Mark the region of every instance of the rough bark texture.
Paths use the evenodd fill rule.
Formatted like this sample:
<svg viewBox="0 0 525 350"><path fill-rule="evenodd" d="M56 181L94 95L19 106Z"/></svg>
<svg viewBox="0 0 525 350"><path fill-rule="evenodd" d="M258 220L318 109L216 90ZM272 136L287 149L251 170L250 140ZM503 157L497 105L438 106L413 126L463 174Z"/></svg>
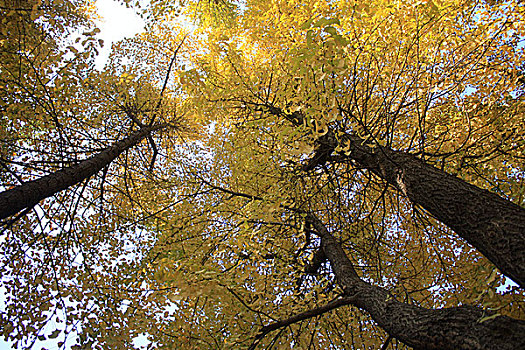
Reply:
<svg viewBox="0 0 525 350"><path fill-rule="evenodd" d="M525 349L525 322L504 316L500 316L483 321L483 317L487 316L484 310L471 306L437 309L427 309L414 305L399 302L385 289L370 284L360 279L353 266L340 245L321 222L313 214L307 217L319 233L323 250L331 264L332 269L351 304L368 312L375 321L391 336L416 349L439 349L443 350L476 349L498 349L502 350Z"/></svg>
<svg viewBox="0 0 525 350"><path fill-rule="evenodd" d="M54 173L44 176L36 180L30 181L0 193L0 219L6 218L26 208L31 208L42 200L74 185L79 183L95 174L109 164L123 152L137 144L152 132L165 126L160 125L152 127L145 127L126 138L105 149L101 152L92 157L85 160L74 166L59 170Z"/></svg>
<svg viewBox="0 0 525 350"><path fill-rule="evenodd" d="M393 151L383 147L372 148L363 143L362 139L353 135L348 135L351 147L350 158L354 160L361 166L368 169L394 186L415 203L423 207L437 219L452 229L460 236L476 248L506 275L523 287L525 286L525 209L488 191L479 188L440 170L407 153Z"/></svg>
<svg viewBox="0 0 525 350"><path fill-rule="evenodd" d="M481 189L424 162L413 155L378 146L369 148L359 136L352 134L344 135L345 142L350 142L350 153L348 157L385 180L405 194L411 201L423 207L437 219L452 229L461 237L477 249L505 274L521 286L525 288L525 209L488 191ZM302 170L311 170L327 161L338 144L334 137L322 137L316 146L315 154ZM305 117L299 112L287 114L277 107L270 107L269 112L283 117L296 125L300 124Z"/></svg>

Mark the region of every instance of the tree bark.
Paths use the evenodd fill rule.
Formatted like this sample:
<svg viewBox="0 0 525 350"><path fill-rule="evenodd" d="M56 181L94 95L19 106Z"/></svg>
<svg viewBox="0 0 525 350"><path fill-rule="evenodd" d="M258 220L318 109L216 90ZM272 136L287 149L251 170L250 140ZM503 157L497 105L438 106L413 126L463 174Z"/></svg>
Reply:
<svg viewBox="0 0 525 350"><path fill-rule="evenodd" d="M394 296L384 289L370 284L360 279L353 266L340 245L318 218L308 214L308 218L321 238L321 245L331 265L333 271L344 292L346 298L351 304L369 313L374 320L391 336L416 349L456 350L460 349L469 350L493 349L508 350L525 348L525 322L504 316L499 316L484 320L483 317L492 315L481 309L467 305L458 307L437 309L427 309L418 306L397 301Z"/></svg>
<svg viewBox="0 0 525 350"><path fill-rule="evenodd" d="M304 214L315 232L321 239L321 247L339 284L343 290L343 296L325 305L264 326L255 338L249 349L255 349L265 335L273 331L312 317L318 316L335 308L350 304L370 314L373 320L391 336L416 349L427 350L504 350L525 349L525 322L468 305L450 308L428 309L415 305L401 302L385 289L371 284L361 279L341 246L320 220L314 215L295 208L281 206L286 209ZM228 194L252 200L264 200L261 197L229 190L209 184L213 188Z"/></svg>
<svg viewBox="0 0 525 350"><path fill-rule="evenodd" d="M379 146L373 148L365 144L362 139L355 135L346 135L350 145L350 158L397 188L413 202L421 206L437 219L452 229L461 237L477 249L505 274L521 286L525 287L525 209L497 195L468 183L430 165L410 154L393 150Z"/></svg>
<svg viewBox="0 0 525 350"><path fill-rule="evenodd" d="M377 145L370 147L356 134L345 134L341 139L349 143L347 149L350 153L348 157L397 188L414 203L420 205L438 220L449 227L486 257L503 273L525 289L525 209L499 196L475 186L430 165L410 154L393 150ZM302 170L311 170L329 160L331 155L337 146L337 141L330 129L327 134L318 140L315 153ZM283 117L295 125L300 124L305 117L300 113L285 114L280 108L270 107L269 112Z"/></svg>
<svg viewBox="0 0 525 350"><path fill-rule="evenodd" d="M350 144L345 148L351 153L346 157L357 162L360 166L369 170L395 187L408 197L412 202L421 206L437 219L449 227L488 258L500 271L524 288L525 284L525 209L486 190L481 189L430 165L410 154L379 146L370 147L356 134L346 134L341 138ZM338 145L335 137L329 137L334 132L329 130L327 134L317 141L320 146L307 164L303 166L303 170L311 170L329 160L330 156ZM287 114L280 109L272 106L267 106L270 113L281 116L295 125L300 124L305 117L299 112Z"/></svg>
<svg viewBox="0 0 525 350"><path fill-rule="evenodd" d="M0 219L4 219L26 208L31 208L42 200L70 187L79 183L95 174L108 165L122 153L140 142L154 131L164 128L164 124L151 127L144 127L126 138L115 143L92 157L82 161L77 165L60 170L35 180L26 182L18 186L0 193Z"/></svg>

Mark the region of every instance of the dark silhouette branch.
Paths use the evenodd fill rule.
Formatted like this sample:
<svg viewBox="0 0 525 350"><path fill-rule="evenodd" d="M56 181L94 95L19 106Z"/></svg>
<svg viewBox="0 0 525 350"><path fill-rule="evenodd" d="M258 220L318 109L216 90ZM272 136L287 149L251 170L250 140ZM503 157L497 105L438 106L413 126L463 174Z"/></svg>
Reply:
<svg viewBox="0 0 525 350"><path fill-rule="evenodd" d="M165 77L159 96L159 99L155 108L154 113L149 123L149 126L152 126L155 121L157 114L160 109L163 99L165 90L166 90L169 78L170 75L173 68L174 63L176 62L178 53L185 41L189 34L186 34L181 41L175 50L171 58Z"/></svg>
<svg viewBox="0 0 525 350"><path fill-rule="evenodd" d="M352 296L344 296L331 301L325 305L294 315L286 319L272 323L268 325L263 327L260 332L255 338L254 342L252 344L249 348L249 350L254 350L263 338L268 334L273 331L290 325L298 322L322 315L332 310L345 305L351 304L352 300Z"/></svg>
<svg viewBox="0 0 525 350"><path fill-rule="evenodd" d="M148 169L148 171L153 172L153 170L157 155L158 155L158 150L154 140L151 136L150 134L147 138L150 145L151 145L153 152L150 163Z"/></svg>
<svg viewBox="0 0 525 350"><path fill-rule="evenodd" d="M325 252L324 254L324 250L320 247L314 253L312 259L305 267L304 272L308 274L317 274L319 269L322 265L322 264L326 262L327 258Z"/></svg>
<svg viewBox="0 0 525 350"><path fill-rule="evenodd" d="M386 342L382 345L381 350L386 350L390 344L392 340L392 337L389 335L385 341Z"/></svg>

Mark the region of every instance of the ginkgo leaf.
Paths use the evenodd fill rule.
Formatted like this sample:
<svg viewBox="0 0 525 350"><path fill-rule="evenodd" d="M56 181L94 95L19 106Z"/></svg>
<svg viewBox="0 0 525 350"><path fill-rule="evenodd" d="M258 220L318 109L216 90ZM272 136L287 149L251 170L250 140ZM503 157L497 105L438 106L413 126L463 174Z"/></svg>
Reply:
<svg viewBox="0 0 525 350"><path fill-rule="evenodd" d="M486 321L494 319L502 315L498 313L495 314L486 316L485 316L479 319L478 322L481 323L486 322Z"/></svg>
<svg viewBox="0 0 525 350"><path fill-rule="evenodd" d="M340 23L339 19L335 18L328 19L326 18L322 18L313 23L313 27L325 27L336 24L339 25Z"/></svg>
<svg viewBox="0 0 525 350"><path fill-rule="evenodd" d="M60 336L61 330L57 329L53 331L48 337L50 339L54 339L58 337L59 334Z"/></svg>

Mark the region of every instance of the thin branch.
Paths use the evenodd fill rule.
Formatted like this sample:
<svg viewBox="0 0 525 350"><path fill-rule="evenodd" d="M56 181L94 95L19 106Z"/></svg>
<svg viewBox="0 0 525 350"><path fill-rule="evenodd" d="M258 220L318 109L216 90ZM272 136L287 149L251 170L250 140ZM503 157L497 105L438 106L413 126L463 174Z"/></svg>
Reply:
<svg viewBox="0 0 525 350"><path fill-rule="evenodd" d="M157 155L158 155L158 150L154 140L151 136L150 134L147 138L152 148L153 152L153 154L148 168L149 172L152 172L153 170Z"/></svg>
<svg viewBox="0 0 525 350"><path fill-rule="evenodd" d="M170 63L168 67L160 94L155 111L151 120L149 124L151 126L154 122L157 115L157 113L160 108L163 98L164 93L166 89L170 74L171 74L172 68L176 60L178 52L184 43L189 34L188 32L183 38L177 47L170 61Z"/></svg>
<svg viewBox="0 0 525 350"><path fill-rule="evenodd" d="M384 344L382 345L381 350L386 350L390 344L392 340L392 336L390 335L389 334Z"/></svg>
<svg viewBox="0 0 525 350"><path fill-rule="evenodd" d="M252 200L258 200L262 201L264 199L261 197L252 195L240 192L236 192L219 186L217 186L207 181L201 177L199 175L199 177L203 183L207 185L213 189L218 190L222 192L227 193L233 196L246 198Z"/></svg>
<svg viewBox="0 0 525 350"><path fill-rule="evenodd" d="M249 348L249 350L254 350L263 338L269 333L273 331L307 319L309 319L323 314L337 308L350 304L355 300L355 296L344 296L331 301L325 305L294 315L284 320L278 321L263 327L260 332L255 338L254 342L252 344Z"/></svg>
<svg viewBox="0 0 525 350"><path fill-rule="evenodd" d="M6 222L4 227L1 233L0 234L2 234L5 232L20 219L29 213L34 207L35 206L30 206L32 207L28 207L20 213L17 216ZM4 225L3 222L2 225Z"/></svg>

